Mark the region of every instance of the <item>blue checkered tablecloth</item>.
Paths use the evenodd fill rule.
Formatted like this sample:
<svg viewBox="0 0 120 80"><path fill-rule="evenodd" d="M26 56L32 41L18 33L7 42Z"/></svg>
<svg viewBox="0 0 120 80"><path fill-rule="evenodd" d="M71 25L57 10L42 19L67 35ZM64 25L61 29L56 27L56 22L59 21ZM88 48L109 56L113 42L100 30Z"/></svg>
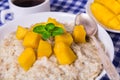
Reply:
<svg viewBox="0 0 120 80"><path fill-rule="evenodd" d="M64 12L71 13L75 14L85 12L85 5L87 2L87 0L50 0L51 11L52 11ZM113 41L115 49L115 55L114 53L115 56L113 62L114 65L119 73L120 75L120 34L119 33L115 33L109 32L108 33L111 37ZM2 10L10 8L9 7L8 0L0 0L0 13L1 11ZM6 17L6 20L12 20L12 18L10 14L9 13ZM101 80L109 80L107 76L108 75L104 75ZM0 21L0 26L3 25Z"/></svg>

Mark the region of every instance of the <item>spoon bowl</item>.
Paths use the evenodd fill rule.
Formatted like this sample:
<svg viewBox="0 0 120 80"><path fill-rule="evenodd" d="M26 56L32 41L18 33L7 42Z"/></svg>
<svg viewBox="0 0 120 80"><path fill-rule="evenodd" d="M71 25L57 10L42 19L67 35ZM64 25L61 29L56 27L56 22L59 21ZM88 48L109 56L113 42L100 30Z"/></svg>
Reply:
<svg viewBox="0 0 120 80"><path fill-rule="evenodd" d="M95 36L98 30L97 24L96 24L94 20L87 15L88 14L80 13L82 14L78 14L76 17L75 21L75 25L83 25L85 29L88 36L94 41L96 49L97 49L98 53L97 53L100 59L102 64L103 64L103 68L106 70L108 77L109 75L110 80L120 80L120 77L118 73L115 68L111 62L109 56L108 58L107 54L102 47L101 47L99 42L98 39L97 40Z"/></svg>
<svg viewBox="0 0 120 80"><path fill-rule="evenodd" d="M80 14L79 13L75 19L75 25L83 25L86 31L88 36L92 36L96 34L97 30L98 30L97 25L92 18L91 18L87 15L83 13Z"/></svg>

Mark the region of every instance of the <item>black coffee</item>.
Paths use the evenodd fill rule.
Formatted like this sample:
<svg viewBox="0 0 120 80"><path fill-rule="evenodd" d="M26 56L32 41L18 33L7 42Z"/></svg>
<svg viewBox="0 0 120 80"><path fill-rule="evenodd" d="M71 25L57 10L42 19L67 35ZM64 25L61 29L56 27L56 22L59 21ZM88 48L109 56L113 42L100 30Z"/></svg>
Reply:
<svg viewBox="0 0 120 80"><path fill-rule="evenodd" d="M13 3L18 6L23 7L30 7L35 6L44 2L46 0L13 0Z"/></svg>

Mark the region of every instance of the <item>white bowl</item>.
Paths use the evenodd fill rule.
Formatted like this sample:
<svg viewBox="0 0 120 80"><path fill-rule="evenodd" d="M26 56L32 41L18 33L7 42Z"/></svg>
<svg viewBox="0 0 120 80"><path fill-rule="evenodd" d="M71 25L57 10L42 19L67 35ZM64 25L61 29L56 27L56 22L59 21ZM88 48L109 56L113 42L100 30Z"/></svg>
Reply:
<svg viewBox="0 0 120 80"><path fill-rule="evenodd" d="M86 7L86 13L92 18L97 22L95 23L97 23L102 26L105 30L116 33L120 33L120 30L116 30L110 29L108 28L97 20L92 13L90 7L91 3L95 2L93 1L95 0L88 0L88 1L85 7Z"/></svg>
<svg viewBox="0 0 120 80"><path fill-rule="evenodd" d="M16 31L18 25L24 26L28 26L28 27L32 24L38 23L39 22L43 22L47 20L49 16L50 17L56 18L59 22L67 23L65 22L74 22L75 18L76 15L72 14L65 13L59 12L41 12L43 13L39 13L31 15L24 17L24 20L23 18L16 20L11 21L7 23L0 28L0 44L1 42L5 35L6 35L14 31ZM98 26L98 37L100 41L104 44L106 51L107 51L109 56L110 56L110 60L112 61L114 57L114 50L113 43L110 37L106 31L99 25ZM106 73L104 69L103 70L99 76L98 76L96 80L98 80Z"/></svg>

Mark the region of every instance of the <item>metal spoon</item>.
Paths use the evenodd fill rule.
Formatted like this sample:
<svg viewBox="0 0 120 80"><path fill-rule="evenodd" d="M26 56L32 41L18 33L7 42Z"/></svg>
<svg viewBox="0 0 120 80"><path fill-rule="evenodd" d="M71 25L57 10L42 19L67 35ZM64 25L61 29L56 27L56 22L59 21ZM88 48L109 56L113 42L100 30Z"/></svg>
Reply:
<svg viewBox="0 0 120 80"><path fill-rule="evenodd" d="M87 14L83 13L79 14L76 16L75 22L75 25L83 25L85 29L88 36L92 38L96 45L95 45L98 51L98 55L103 65L103 66L107 73L110 79L111 80L120 80L120 77L112 63L109 58L106 54L104 50L103 51L103 47L102 49L98 41L95 36L97 32L98 28L96 22L95 24L94 20L91 19Z"/></svg>

